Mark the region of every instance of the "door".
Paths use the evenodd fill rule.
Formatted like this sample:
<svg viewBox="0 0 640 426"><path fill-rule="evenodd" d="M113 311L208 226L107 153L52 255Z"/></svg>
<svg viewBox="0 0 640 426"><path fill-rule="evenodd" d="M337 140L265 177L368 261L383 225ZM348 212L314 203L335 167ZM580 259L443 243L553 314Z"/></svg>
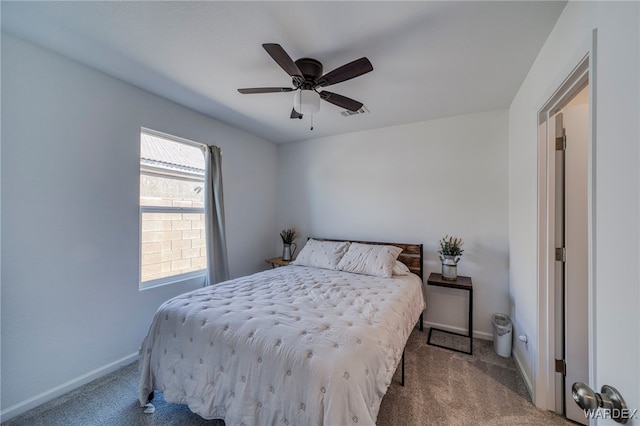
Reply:
<svg viewBox="0 0 640 426"><path fill-rule="evenodd" d="M556 413L565 415L566 411L565 375L566 367L566 321L565 280L566 276L565 265L565 242L566 238L565 225L566 218L565 195L565 138L564 114L560 112L551 118L550 125L554 132L554 137L552 141L555 159L554 163L555 167L554 193L555 203L554 216L554 233L555 261L553 265L553 272L555 300L554 312L555 326L554 344L556 365L555 370L555 401Z"/></svg>
<svg viewBox="0 0 640 426"><path fill-rule="evenodd" d="M640 288L637 281L640 274L640 156L638 110L639 67L637 45L637 18L634 26L624 25L618 27L628 31L627 43L616 47L609 38L602 46L610 65L613 51L624 65L616 68L616 74L609 73L604 85L597 77L596 56L599 29L595 28L573 57L583 57L566 68L559 85L547 88L552 95L538 112L538 156L537 293L538 307L534 391L535 406L550 410L557 409L555 362L556 311L554 233L554 197L555 158L551 142L555 135L550 122L561 106L588 82L590 89L588 143L588 280L587 288L588 330L588 384L596 392L601 392L604 385L615 387L628 403L629 424L640 426ZM600 425L615 425L610 413L598 410L600 417L591 423ZM630 20L636 17L640 8L636 4L626 12Z"/></svg>
<svg viewBox="0 0 640 426"><path fill-rule="evenodd" d="M565 412L567 418L576 422L587 424L584 413L573 401L571 387L574 382L589 383L588 330L588 160L588 103L571 103L563 109L565 136L565 203L565 239L566 255L564 284L565 334L564 339L566 370L564 384ZM578 100L582 98L579 94Z"/></svg>
<svg viewBox="0 0 640 426"><path fill-rule="evenodd" d="M571 387L574 382L589 383L588 330L588 231L588 90L586 86L582 91L568 102L549 122L555 130L555 192L554 236L556 251L554 267L555 307L555 340L556 374L555 379L556 411L565 415L569 419L582 424L588 424L583 412L573 401Z"/></svg>

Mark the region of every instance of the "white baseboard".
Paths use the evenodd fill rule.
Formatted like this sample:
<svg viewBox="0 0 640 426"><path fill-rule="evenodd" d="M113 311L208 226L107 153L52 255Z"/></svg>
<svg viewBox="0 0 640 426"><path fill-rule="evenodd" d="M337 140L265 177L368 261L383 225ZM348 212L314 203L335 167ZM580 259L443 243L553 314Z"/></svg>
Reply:
<svg viewBox="0 0 640 426"><path fill-rule="evenodd" d="M424 324L425 328L435 327L436 328L456 333L463 334L467 334L468 330L467 328L453 327L448 325L430 322L425 321ZM493 334L491 333L483 332L477 331L473 331L473 337L483 340L493 340Z"/></svg>
<svg viewBox="0 0 640 426"><path fill-rule="evenodd" d="M4 422L10 419L26 412L55 398L73 390L96 379L106 375L124 366L135 362L138 358L139 354L137 352L119 359L111 363L91 371L85 374L25 400L5 409L0 412L0 422Z"/></svg>
<svg viewBox="0 0 640 426"><path fill-rule="evenodd" d="M533 394L534 396L532 383L530 377L526 373L523 367L521 360L516 351L512 351L512 356L515 362L517 370L519 371L521 377L522 377L526 387L529 393L531 400L534 401Z"/></svg>

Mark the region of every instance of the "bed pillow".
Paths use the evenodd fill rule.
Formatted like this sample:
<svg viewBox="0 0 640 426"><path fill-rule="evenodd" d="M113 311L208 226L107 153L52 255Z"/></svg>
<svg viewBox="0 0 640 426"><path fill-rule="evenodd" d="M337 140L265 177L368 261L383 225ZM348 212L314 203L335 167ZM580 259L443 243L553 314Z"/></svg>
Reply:
<svg viewBox="0 0 640 426"><path fill-rule="evenodd" d="M350 242L324 241L309 239L296 258L291 264L303 266L308 266L329 269L336 269L338 264L343 256L350 246Z"/></svg>
<svg viewBox="0 0 640 426"><path fill-rule="evenodd" d="M348 250L339 262L337 269L348 272L377 276L387 278L392 277L396 260L402 249L394 246L378 245L355 243L351 243Z"/></svg>
<svg viewBox="0 0 640 426"><path fill-rule="evenodd" d="M396 259L393 270L393 275L404 276L404 275L408 275L410 272L410 270L407 265L397 260Z"/></svg>

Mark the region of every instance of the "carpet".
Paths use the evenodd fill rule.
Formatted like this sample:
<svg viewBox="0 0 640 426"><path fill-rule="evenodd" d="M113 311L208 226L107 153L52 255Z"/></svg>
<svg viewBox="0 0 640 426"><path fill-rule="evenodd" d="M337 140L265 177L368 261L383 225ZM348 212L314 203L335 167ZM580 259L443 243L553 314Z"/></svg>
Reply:
<svg viewBox="0 0 640 426"><path fill-rule="evenodd" d="M525 386L512 359L498 356L493 350L493 342L475 339L473 356L426 345L427 331L421 332L416 329L410 336L405 353L405 387L400 386L400 371L396 372L394 380L382 402L377 421L377 426L408 425L506 425L573 425L569 421L550 412L539 410L532 404ZM205 420L193 413L184 405L165 403L161 393L156 393L154 414L144 414L137 401L138 363L133 363L2 424L8 426L115 426L198 425L225 426L222 420ZM439 343L456 345L458 337L441 334Z"/></svg>

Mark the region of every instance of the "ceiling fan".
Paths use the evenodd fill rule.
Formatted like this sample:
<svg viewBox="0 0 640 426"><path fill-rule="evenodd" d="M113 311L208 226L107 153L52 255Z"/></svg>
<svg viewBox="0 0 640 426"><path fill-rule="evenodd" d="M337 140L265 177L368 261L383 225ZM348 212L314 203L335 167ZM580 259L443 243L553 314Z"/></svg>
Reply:
<svg viewBox="0 0 640 426"><path fill-rule="evenodd" d="M292 79L293 88L289 87L273 87L243 88L237 90L243 94L270 93L295 91L294 100L294 106L291 113L290 118L302 118L304 114L313 114L319 111L321 99L351 111L356 111L363 107L362 103L342 95L324 90L322 88L360 76L373 70L373 66L367 58L363 57L346 64L324 75L322 64L318 60L310 58L301 58L294 62L286 52L279 44L271 43L261 45L275 61Z"/></svg>

